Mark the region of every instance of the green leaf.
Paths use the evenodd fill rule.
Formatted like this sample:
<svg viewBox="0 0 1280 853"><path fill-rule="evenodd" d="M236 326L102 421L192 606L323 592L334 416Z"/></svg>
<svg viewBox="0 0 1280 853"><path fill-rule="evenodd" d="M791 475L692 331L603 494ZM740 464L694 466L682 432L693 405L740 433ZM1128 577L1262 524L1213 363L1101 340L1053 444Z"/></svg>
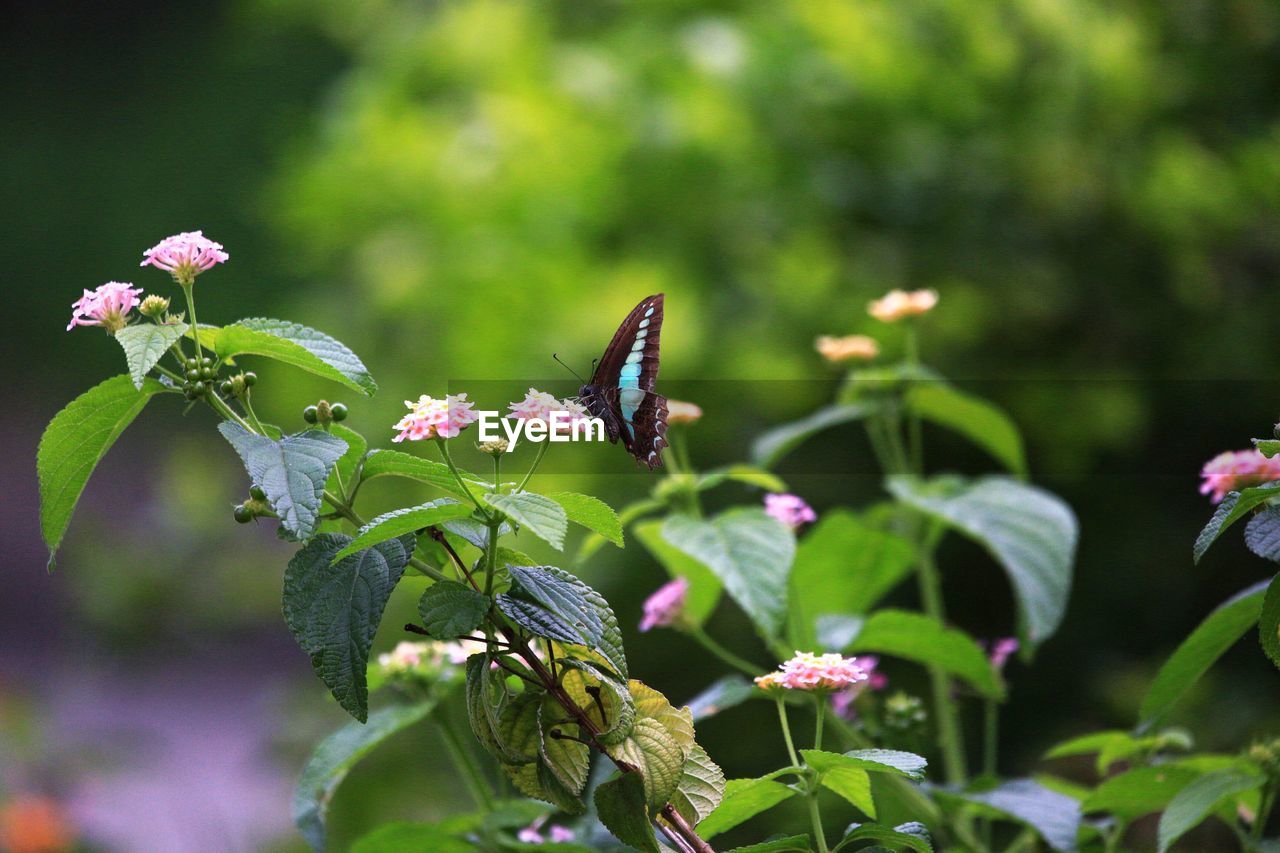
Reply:
<svg viewBox="0 0 1280 853"><path fill-rule="evenodd" d="M329 428L329 432L347 443L347 449L337 462L325 486L336 494L342 494L338 482L340 474L342 485L348 490L354 487L356 480L356 469L367 452L368 444L363 435L338 423L332 423Z"/></svg>
<svg viewBox="0 0 1280 853"><path fill-rule="evenodd" d="M622 843L645 853L659 853L659 847L647 812L643 780L635 773L623 773L616 778L599 786L594 795L596 810L601 823Z"/></svg>
<svg viewBox="0 0 1280 853"><path fill-rule="evenodd" d="M1193 561L1198 563L1211 545L1218 539L1225 530L1261 504L1280 496L1276 489L1280 487L1280 482L1273 482L1235 492L1229 492L1218 506L1210 520L1197 536L1193 549Z"/></svg>
<svg viewBox="0 0 1280 853"><path fill-rule="evenodd" d="M379 709L370 715L366 724L351 722L327 737L318 745L305 766L295 788L292 801L292 815L297 828L316 851L324 850L325 844L325 819L329 805L339 785L353 766L379 744L396 733L426 718L434 706L434 700L410 705L395 705Z"/></svg>
<svg viewBox="0 0 1280 853"><path fill-rule="evenodd" d="M911 822L892 828L877 824L852 824L847 830L836 850L842 849L846 844L866 841L896 849L907 849L921 853L932 853L933 848L927 828L921 823Z"/></svg>
<svg viewBox="0 0 1280 853"><path fill-rule="evenodd" d="M771 468L783 457L817 433L838 425L863 419L882 410L881 404L873 400L863 402L834 405L820 409L806 418L774 428L757 438L752 447L751 456L753 462L763 468Z"/></svg>
<svg viewBox="0 0 1280 853"><path fill-rule="evenodd" d="M868 527L850 512L837 510L824 516L801 540L797 549L790 580L790 632L799 648L813 648L815 644L814 626L821 617L828 614L864 614L909 573L913 565L915 550L905 539Z"/></svg>
<svg viewBox="0 0 1280 853"><path fill-rule="evenodd" d="M569 521L576 523L601 536L620 548L624 546L623 528L618 515L609 505L593 496L569 492L562 492L546 496L562 507Z"/></svg>
<svg viewBox="0 0 1280 853"><path fill-rule="evenodd" d="M378 387L361 361L349 348L322 332L291 322L262 318L248 318L219 329L212 344L217 355L224 359L246 354L265 356L340 383L362 394L372 395Z"/></svg>
<svg viewBox="0 0 1280 853"><path fill-rule="evenodd" d="M459 839L435 824L405 822L386 823L356 840L350 849L350 853L401 853L407 850L431 851L435 853L473 853L475 847L471 842Z"/></svg>
<svg viewBox="0 0 1280 853"><path fill-rule="evenodd" d="M641 769L646 800L651 809L657 810L664 806L675 792L680 781L687 754L661 721L651 717L638 717L630 735L618 744L608 747L609 755L617 760L625 761Z"/></svg>
<svg viewBox="0 0 1280 853"><path fill-rule="evenodd" d="M559 637L551 638L585 645L600 653L624 680L628 673L621 633L614 613L603 596L571 573L554 566L509 566L513 586L507 595L540 604L576 630L580 635L580 639L570 640Z"/></svg>
<svg viewBox="0 0 1280 853"><path fill-rule="evenodd" d="M763 842L732 848L731 853L809 853L813 849L808 835L793 835L781 837L771 838Z"/></svg>
<svg viewBox="0 0 1280 853"><path fill-rule="evenodd" d="M403 452L391 450L374 450L368 455L362 473L362 482L384 476L396 476L428 484L461 498L467 497L446 464L424 459ZM486 483L473 474L461 471L463 478L477 494L492 488L492 483Z"/></svg>
<svg viewBox="0 0 1280 853"><path fill-rule="evenodd" d="M1267 586L1265 581L1248 588L1217 607L1179 646L1161 668L1142 703L1140 711L1140 720L1144 726L1149 726L1164 716L1182 697L1191 686L1236 642L1259 621Z"/></svg>
<svg viewBox="0 0 1280 853"><path fill-rule="evenodd" d="M637 680L632 679L627 684L639 716L651 718L661 723L681 750L683 761L695 744L695 736L692 715L688 707L676 709L662 693Z"/></svg>
<svg viewBox="0 0 1280 853"><path fill-rule="evenodd" d="M79 396L54 417L43 433L37 455L42 536L50 552L49 567L53 567L55 554L64 536L77 503L93 470L124 430L138 415L153 395L167 389L158 381L147 379L140 390L134 386L129 376L119 375L103 382Z"/></svg>
<svg viewBox="0 0 1280 853"><path fill-rule="evenodd" d="M529 492L521 492L511 495L489 493L484 496L484 501L530 531L545 541L557 550L563 550L564 538L567 531L568 517L565 509L559 504L545 496Z"/></svg>
<svg viewBox="0 0 1280 853"><path fill-rule="evenodd" d="M378 516L361 527L349 546L335 556L335 560L385 541L454 519L469 516L472 508L451 498L442 498L418 506L399 509Z"/></svg>
<svg viewBox="0 0 1280 853"><path fill-rule="evenodd" d="M854 767L868 771L900 776L915 781L923 781L928 761L923 757L914 753L896 750L872 748L849 751L838 756L840 766ZM824 754L830 756L832 752Z"/></svg>
<svg viewBox="0 0 1280 853"><path fill-rule="evenodd" d="M873 819L877 817L868 772L856 762L846 762L843 755L810 749L801 751L803 762L817 772L822 785L842 797L857 809Z"/></svg>
<svg viewBox="0 0 1280 853"><path fill-rule="evenodd" d="M572 644L582 644L583 640L576 627L542 605L503 593L495 596L495 602L499 610L516 624L536 637Z"/></svg>
<svg viewBox="0 0 1280 853"><path fill-rule="evenodd" d="M703 491L717 486L727 481L735 481L776 493L786 492L788 488L786 483L778 476L762 468L743 464L735 464L709 471L699 477L696 485L697 491Z"/></svg>
<svg viewBox="0 0 1280 853"><path fill-rule="evenodd" d="M387 601L414 550L413 537L387 541L334 563L332 557L351 540L343 534L320 534L294 555L285 571L283 605L285 619L300 646L311 658L314 669L344 709L363 722L367 715L366 669L371 645Z"/></svg>
<svg viewBox="0 0 1280 853"><path fill-rule="evenodd" d="M447 532L470 543L483 551L488 548L489 530L487 524L475 514L443 522L440 526ZM498 532L499 538L508 535L515 530L509 523L504 521L500 524ZM499 553L517 554L517 552L499 545ZM500 561L499 568L503 565Z"/></svg>
<svg viewBox="0 0 1280 853"><path fill-rule="evenodd" d="M565 786L542 759L542 730L539 723L539 710L545 695L542 691L528 691L514 698L502 711L499 721L499 735L509 748L530 759L522 763L504 765L505 770L517 789L527 796L546 801L569 813L578 814L585 810L585 805L577 795Z"/></svg>
<svg viewBox="0 0 1280 853"><path fill-rule="evenodd" d="M1170 749L1189 750L1193 744L1189 736L1181 729L1168 729L1152 735L1138 737L1127 731L1115 730L1092 733L1071 739L1055 746L1045 756L1046 760L1071 756L1096 753L1097 757L1095 764L1096 770L1100 776L1106 776L1114 763L1131 760L1136 756L1148 756Z"/></svg>
<svg viewBox="0 0 1280 853"><path fill-rule="evenodd" d="M698 835L708 840L720 833L728 830L790 798L797 793L795 789L767 778L754 779L736 779L727 781L723 801L698 827Z"/></svg>
<svg viewBox="0 0 1280 853"><path fill-rule="evenodd" d="M665 508L665 503L656 500L646 499L628 505L618 513L619 525L623 528L642 517ZM592 533L584 538L574 558L574 562L580 563L585 561L597 552L608 540L596 533Z"/></svg>
<svg viewBox="0 0 1280 853"><path fill-rule="evenodd" d="M689 582L683 617L689 624L701 626L714 610L720 599L723 586L719 578L703 563L663 539L663 521L653 520L636 525L632 532L651 554L664 568L672 578L683 578Z"/></svg>
<svg viewBox="0 0 1280 853"><path fill-rule="evenodd" d="M875 612L847 650L863 652L877 652L939 667L964 680L989 699L1001 699L1004 694L1004 687L983 650L961 630L946 628L928 616L914 612L886 609Z"/></svg>
<svg viewBox="0 0 1280 853"><path fill-rule="evenodd" d="M1260 642L1265 653L1277 667L1280 667L1280 574L1270 582L1262 607L1259 619L1259 634Z"/></svg>
<svg viewBox="0 0 1280 853"><path fill-rule="evenodd" d="M1272 439L1252 439L1255 448L1267 458L1272 458L1280 452L1280 440Z"/></svg>
<svg viewBox="0 0 1280 853"><path fill-rule="evenodd" d="M1247 523L1244 534L1244 541L1249 550L1259 557L1276 562L1280 562L1280 507L1268 506L1256 513Z"/></svg>
<svg viewBox="0 0 1280 853"><path fill-rule="evenodd" d="M1238 759L1213 756L1204 756L1208 760L1188 759L1151 766L1138 767L1103 780L1081 805L1084 813L1105 812L1127 821L1163 810L1179 792L1204 774L1239 766Z"/></svg>
<svg viewBox="0 0 1280 853"><path fill-rule="evenodd" d="M787 582L796 547L793 532L779 521L769 516L761 509L732 509L707 522L678 514L667 518L662 529L662 536L670 544L704 564L724 583L725 588L751 619L764 638L771 641L780 635L787 609Z"/></svg>
<svg viewBox="0 0 1280 853"><path fill-rule="evenodd" d="M907 408L918 416L962 435L986 451L1013 473L1021 477L1026 475L1026 463L1022 437L1016 425L1001 409L986 401L942 383L915 384L907 393L905 400Z"/></svg>
<svg viewBox="0 0 1280 853"><path fill-rule="evenodd" d="M723 711L736 706L758 695L755 685L739 674L729 674L714 682L687 703L694 721L711 717Z"/></svg>
<svg viewBox="0 0 1280 853"><path fill-rule="evenodd" d="M1081 805L1069 796L1050 790L1032 779L1017 779L1005 782L987 791L945 795L970 803L979 804L1033 828L1053 850L1070 851L1076 849L1076 839L1081 821Z"/></svg>
<svg viewBox="0 0 1280 853"><path fill-rule="evenodd" d="M716 809L723 799L725 788L725 778L723 772L699 745L695 744L686 759L676 791L671 799L672 805L692 826L696 826Z"/></svg>
<svg viewBox="0 0 1280 853"><path fill-rule="evenodd" d="M1161 816L1158 827L1158 853L1166 852L1176 840L1206 819L1223 801L1246 791L1258 788L1265 781L1260 775L1235 769L1225 769L1199 777L1190 783L1173 797Z"/></svg>
<svg viewBox="0 0 1280 853"><path fill-rule="evenodd" d="M427 588L420 599L418 609L426 629L433 638L441 640L450 640L469 633L481 624L490 606L490 599L483 594L459 582L442 580Z"/></svg>
<svg viewBox="0 0 1280 853"><path fill-rule="evenodd" d="M589 772L590 756L587 745L577 740L556 737L552 734L556 732L577 737L583 737L579 725L571 720L566 712L549 695L542 700L538 710L538 721L541 733L540 744L540 758L568 792L576 795L582 792L586 784Z"/></svg>
<svg viewBox="0 0 1280 853"><path fill-rule="evenodd" d="M1029 644L1037 644L1053 634L1062 620L1071 586L1078 527L1074 514L1064 501L1045 491L1005 477L990 476L971 481L948 475L927 481L906 477L890 477L888 490L904 503L946 523L983 545L1008 573L1018 603L1021 632Z"/></svg>
<svg viewBox="0 0 1280 853"><path fill-rule="evenodd" d="M277 514L284 529L300 540L307 540L314 534L320 512L324 487L335 464L348 448L344 441L321 430L311 430L277 440L249 432L233 422L222 422L218 429L240 456L252 482L263 489L272 508Z"/></svg>
<svg viewBox="0 0 1280 853"><path fill-rule="evenodd" d="M141 390L148 373L153 369L163 356L186 332L188 325L184 323L157 324L145 322L124 327L115 333L114 338L121 346L125 354L130 374L135 388Z"/></svg>
<svg viewBox="0 0 1280 853"><path fill-rule="evenodd" d="M622 742L632 733L636 716L635 703L628 689L603 669L590 661L561 656L559 660L563 670L562 687L586 713L598 730L597 739L606 746L611 746Z"/></svg>
<svg viewBox="0 0 1280 853"><path fill-rule="evenodd" d="M505 684L505 673L491 666L492 658L484 653L470 655L466 663L466 683L465 695L470 726L475 737L488 752L504 763L516 763L530 759L507 746L500 736L499 723L501 713L508 700L508 693Z"/></svg>

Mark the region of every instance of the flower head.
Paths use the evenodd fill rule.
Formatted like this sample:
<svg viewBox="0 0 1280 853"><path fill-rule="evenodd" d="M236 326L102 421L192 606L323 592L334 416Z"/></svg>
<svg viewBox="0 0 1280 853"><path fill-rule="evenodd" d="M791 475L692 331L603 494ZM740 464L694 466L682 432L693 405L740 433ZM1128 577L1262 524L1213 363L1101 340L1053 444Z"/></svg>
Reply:
<svg viewBox="0 0 1280 853"><path fill-rule="evenodd" d="M170 306L170 299L153 294L147 296L143 299L139 308L140 313L148 317L158 320L167 312Z"/></svg>
<svg viewBox="0 0 1280 853"><path fill-rule="evenodd" d="M200 273L228 260L229 256L220 244L204 237L201 231L182 233L168 237L144 252L144 259L140 266L151 265L171 273L175 280L183 284L191 284Z"/></svg>
<svg viewBox="0 0 1280 853"><path fill-rule="evenodd" d="M677 578L662 586L647 598L643 606L643 617L638 628L644 633L656 627L669 627L679 622L683 615L686 602L689 583L686 578Z"/></svg>
<svg viewBox="0 0 1280 853"><path fill-rule="evenodd" d="M434 650L431 643L402 641L390 652L379 655L378 662L381 667L388 672L402 672L416 668L425 660L432 659Z"/></svg>
<svg viewBox="0 0 1280 853"><path fill-rule="evenodd" d="M873 338L863 335L850 335L842 337L821 336L815 340L815 348L822 357L831 362L836 363L852 360L869 360L875 358L879 353L879 345Z"/></svg>
<svg viewBox="0 0 1280 853"><path fill-rule="evenodd" d="M130 283L112 281L101 285L93 291L85 290L82 297L73 304L73 315L66 329L69 331L77 326L102 326L112 335L126 325L129 312L140 303L139 297L143 292L141 288L133 288Z"/></svg>
<svg viewBox="0 0 1280 853"><path fill-rule="evenodd" d="M541 844L545 842L556 843L570 843L576 838L575 833L568 828L558 825L549 825L544 836L542 829L548 817L544 815L529 825L519 830L517 834L517 840L527 844Z"/></svg>
<svg viewBox="0 0 1280 853"><path fill-rule="evenodd" d="M766 513L792 528L797 529L806 523L813 523L817 517L815 511L801 498L792 494L767 494L764 499Z"/></svg>
<svg viewBox="0 0 1280 853"><path fill-rule="evenodd" d="M1002 671L1011 656L1019 650L1019 641L1013 637L1005 637L994 640L989 644L988 655L992 667L998 671Z"/></svg>
<svg viewBox="0 0 1280 853"><path fill-rule="evenodd" d="M932 289L909 291L896 289L868 305L868 311L872 317L887 323L897 322L902 319L926 313L936 305L939 299L938 291Z"/></svg>
<svg viewBox="0 0 1280 853"><path fill-rule="evenodd" d="M667 400L668 411L667 422L671 425L694 423L701 419L703 412L701 408L693 403L675 400Z"/></svg>
<svg viewBox="0 0 1280 853"><path fill-rule="evenodd" d="M781 679L781 673L776 671L764 674L753 679L755 684L761 689L767 692L784 689Z"/></svg>
<svg viewBox="0 0 1280 853"><path fill-rule="evenodd" d="M836 691L870 680L869 671L858 658L845 658L835 653L817 655L813 653L797 651L793 657L780 665L778 671L756 679L756 684L765 689L779 687L787 689L813 691Z"/></svg>
<svg viewBox="0 0 1280 853"><path fill-rule="evenodd" d="M591 416L587 409L575 400L560 400L548 393L530 388L522 400L509 404L510 415L518 420L542 423L550 430L554 423L557 434L569 434L590 432ZM557 414L561 417L553 419Z"/></svg>
<svg viewBox="0 0 1280 853"><path fill-rule="evenodd" d="M400 431L392 440L397 443L407 439L413 441L435 438L453 438L469 425L479 419L471 404L464 393L439 399L423 395L416 401L404 401L410 412L392 427Z"/></svg>
<svg viewBox="0 0 1280 853"><path fill-rule="evenodd" d="M1280 479L1280 457L1269 459L1255 449L1223 452L1204 465L1201 474L1203 481L1199 493L1210 495L1213 502L1218 504L1230 492Z"/></svg>

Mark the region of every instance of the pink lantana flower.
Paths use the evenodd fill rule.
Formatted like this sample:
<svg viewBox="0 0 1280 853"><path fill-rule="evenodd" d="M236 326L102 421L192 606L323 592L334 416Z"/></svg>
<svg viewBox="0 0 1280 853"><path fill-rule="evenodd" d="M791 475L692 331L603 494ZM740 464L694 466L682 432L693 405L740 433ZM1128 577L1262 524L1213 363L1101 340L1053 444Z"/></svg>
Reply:
<svg viewBox="0 0 1280 853"><path fill-rule="evenodd" d="M575 839L575 833L566 827L554 824L548 827L545 837L541 830L548 817L544 816L539 818L529 825L518 831L517 838L521 842L529 844L541 844L545 842L558 843L569 843Z"/></svg>
<svg viewBox="0 0 1280 853"><path fill-rule="evenodd" d="M882 691L888 684L887 676L877 670L879 659L875 656L868 655L856 658L857 662L868 676L867 680L858 682L832 694L830 700L833 711L843 719L850 720L856 718L855 701L867 691Z"/></svg>
<svg viewBox="0 0 1280 853"><path fill-rule="evenodd" d="M579 433L589 430L590 414L581 404L573 400L561 400L548 393L530 388L522 400L509 404L510 415L516 419L545 424L550 431L555 423L557 434L568 434Z"/></svg>
<svg viewBox="0 0 1280 853"><path fill-rule="evenodd" d="M130 283L112 281L101 285L93 291L84 290L82 297L73 304L73 315L67 327L68 332L77 326L102 326L112 335L127 324L127 316L140 302L141 288L133 288Z"/></svg>
<svg viewBox="0 0 1280 853"><path fill-rule="evenodd" d="M766 513L792 528L797 529L806 523L813 523L817 517L815 511L801 498L792 494L767 494L764 500Z"/></svg>
<svg viewBox="0 0 1280 853"><path fill-rule="evenodd" d="M406 440L415 441L434 438L453 438L479 418L465 394L449 395L443 399L433 398L428 395L421 395L418 401L404 401L410 412L392 427L400 431L392 440L397 443Z"/></svg>
<svg viewBox="0 0 1280 853"><path fill-rule="evenodd" d="M830 692L844 689L856 684L868 681L870 674L858 658L847 658L835 653L817 655L813 653L797 651L793 657L780 665L778 671L756 679L756 683L764 689L782 688L796 690Z"/></svg>
<svg viewBox="0 0 1280 853"><path fill-rule="evenodd" d="M639 631L646 632L656 627L669 627L678 623L684 613L689 585L686 578L678 578L665 584L648 597L643 606L643 617L639 625Z"/></svg>
<svg viewBox="0 0 1280 853"><path fill-rule="evenodd" d="M1019 650L1019 641L1013 637L1007 637L994 640L989 644L988 655L992 667L998 671L1002 671L1010 658Z"/></svg>
<svg viewBox="0 0 1280 853"><path fill-rule="evenodd" d="M1219 454L1204 465L1201 474L1203 480L1199 493L1209 495L1213 503L1220 503L1228 493L1280 479L1280 457L1269 459L1255 449L1230 451Z"/></svg>
<svg viewBox="0 0 1280 853"><path fill-rule="evenodd" d="M201 231L182 233L168 237L144 252L144 259L140 266L151 265L171 273L175 280L182 284L191 284L199 274L210 269L217 264L226 262L229 257L221 244L204 237Z"/></svg>

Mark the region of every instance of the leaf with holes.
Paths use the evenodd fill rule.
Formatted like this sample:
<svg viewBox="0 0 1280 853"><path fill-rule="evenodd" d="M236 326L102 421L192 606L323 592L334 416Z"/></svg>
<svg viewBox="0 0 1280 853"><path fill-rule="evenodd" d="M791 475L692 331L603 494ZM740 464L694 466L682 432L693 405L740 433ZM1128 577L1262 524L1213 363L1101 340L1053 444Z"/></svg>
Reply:
<svg viewBox="0 0 1280 853"><path fill-rule="evenodd" d="M148 373L152 370L164 355L185 333L188 327L186 323L174 323L158 324L147 322L128 326L115 333L114 338L121 346L125 354L129 372L135 388L141 390Z"/></svg>
<svg viewBox="0 0 1280 853"><path fill-rule="evenodd" d="M249 318L221 328L211 344L219 357L226 359L248 354L268 357L342 384L362 394L371 395L377 390L377 385L360 359L345 345L323 333L299 324L267 318Z"/></svg>
<svg viewBox="0 0 1280 853"><path fill-rule="evenodd" d="M418 608L426 630L434 638L440 640L451 640L469 633L481 624L490 606L490 598L464 584L449 580L444 580L436 583L426 589L419 601Z"/></svg>
<svg viewBox="0 0 1280 853"><path fill-rule="evenodd" d="M362 721L367 718L367 692L366 672L370 648L386 604L414 549L412 536L388 541L334 563L332 557L351 540L342 534L321 534L294 555L285 571L283 605L286 622L302 649L310 656L315 671L344 709Z"/></svg>
<svg viewBox="0 0 1280 853"><path fill-rule="evenodd" d="M442 498L417 506L399 509L380 515L361 527L349 546L336 555L334 559L341 559L352 553L402 535L413 534L418 530L470 515L471 508L451 498Z"/></svg>

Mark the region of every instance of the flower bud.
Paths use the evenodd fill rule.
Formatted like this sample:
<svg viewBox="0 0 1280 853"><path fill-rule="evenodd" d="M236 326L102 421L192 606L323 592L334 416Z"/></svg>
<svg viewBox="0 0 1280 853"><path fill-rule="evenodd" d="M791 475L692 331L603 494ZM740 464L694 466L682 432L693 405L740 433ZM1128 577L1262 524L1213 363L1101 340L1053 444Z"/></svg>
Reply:
<svg viewBox="0 0 1280 853"><path fill-rule="evenodd" d="M257 382L257 378L256 373L250 371L243 374L243 382L246 387L253 387Z"/></svg>
<svg viewBox="0 0 1280 853"><path fill-rule="evenodd" d="M330 408L333 422L340 422L345 420L348 414L348 409L346 405L341 403L333 403Z"/></svg>
<svg viewBox="0 0 1280 853"><path fill-rule="evenodd" d="M251 486L249 492L252 499L256 501L266 501L267 497L265 491L257 484Z"/></svg>
<svg viewBox="0 0 1280 853"><path fill-rule="evenodd" d="M477 449L484 453L493 456L499 456L506 453L509 448L509 442L505 439L498 438L493 440L477 443Z"/></svg>
<svg viewBox="0 0 1280 853"><path fill-rule="evenodd" d="M249 507L244 504L240 504L235 507L233 511L233 517L237 523L244 524L251 522L255 517L253 512Z"/></svg>
<svg viewBox="0 0 1280 853"><path fill-rule="evenodd" d="M927 713L923 702L919 697L910 695L903 692L898 692L887 698L884 705L884 723L886 727L902 731L909 731L922 725L927 719Z"/></svg>
<svg viewBox="0 0 1280 853"><path fill-rule="evenodd" d="M170 305L170 299L153 294L146 297L142 302L139 308L140 313L152 319L159 319L166 313Z"/></svg>
<svg viewBox="0 0 1280 853"><path fill-rule="evenodd" d="M309 424L317 424L319 420L318 407L314 405L310 405L305 408L303 412L303 420Z"/></svg>
<svg viewBox="0 0 1280 853"><path fill-rule="evenodd" d="M315 407L318 422L322 425L327 425L333 421L332 408L330 403L325 400L319 400Z"/></svg>
<svg viewBox="0 0 1280 853"><path fill-rule="evenodd" d="M668 400L668 414L667 421L669 425L690 424L697 422L703 415L702 409L695 404L683 401L673 400Z"/></svg>

